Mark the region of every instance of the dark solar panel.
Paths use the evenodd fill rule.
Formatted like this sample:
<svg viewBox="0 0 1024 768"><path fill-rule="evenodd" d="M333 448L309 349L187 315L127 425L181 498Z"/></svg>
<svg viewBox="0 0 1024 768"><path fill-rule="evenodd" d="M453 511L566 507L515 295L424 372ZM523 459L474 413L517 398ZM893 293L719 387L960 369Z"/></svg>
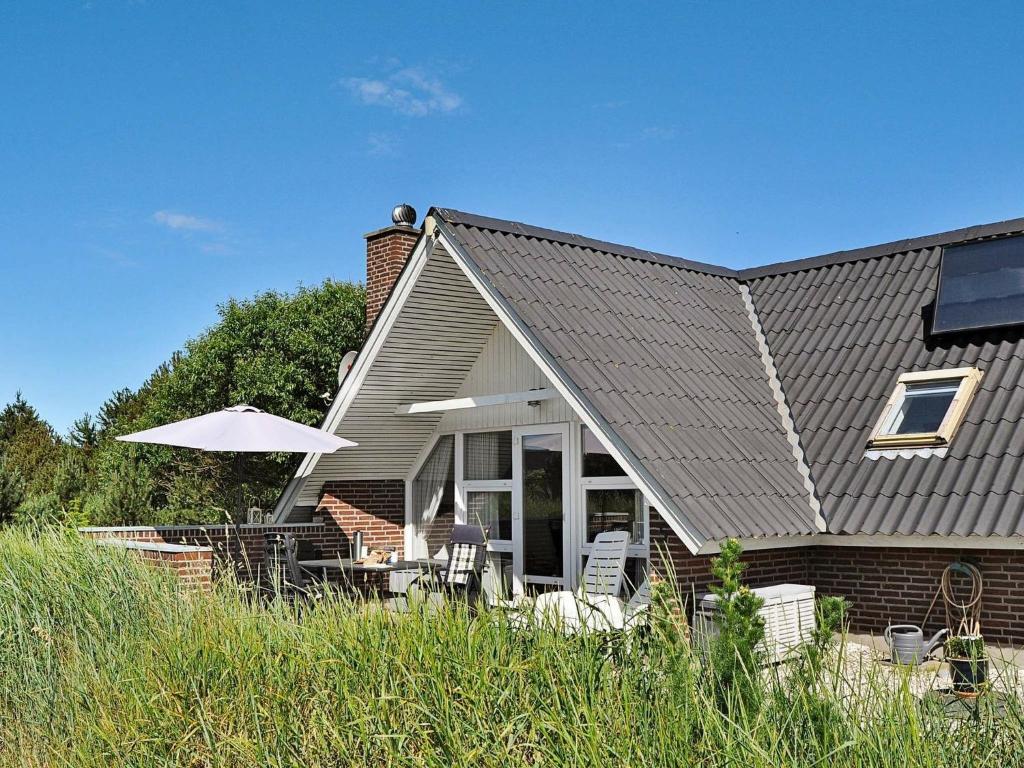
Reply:
<svg viewBox="0 0 1024 768"><path fill-rule="evenodd" d="M984 328L1024 323L1024 237L1019 236L946 247L943 252L933 329L937 333Z"/></svg>

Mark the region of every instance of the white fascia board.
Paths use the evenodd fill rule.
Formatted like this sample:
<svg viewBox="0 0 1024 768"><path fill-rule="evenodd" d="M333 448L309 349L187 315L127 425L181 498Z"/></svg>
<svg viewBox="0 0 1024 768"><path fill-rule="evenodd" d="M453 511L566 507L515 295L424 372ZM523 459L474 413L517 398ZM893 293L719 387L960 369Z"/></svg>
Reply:
<svg viewBox="0 0 1024 768"><path fill-rule="evenodd" d="M644 468L632 459L632 453L614 430L594 408L577 386L518 316L514 309L494 287L454 236L449 233L446 222L438 219L435 230L438 243L443 246L477 289L502 322L560 394L571 406L583 422L601 441L692 554L697 554L706 539L686 518L671 500L658 483Z"/></svg>
<svg viewBox="0 0 1024 768"><path fill-rule="evenodd" d="M887 534L868 535L864 534L811 534L765 538L738 539L744 551L810 547L815 546L846 547L866 547L961 549L975 550L982 549L1009 550L1019 551L1024 549L1024 537L981 536L911 535ZM707 541L696 554L716 554L720 552L721 541Z"/></svg>
<svg viewBox="0 0 1024 768"><path fill-rule="evenodd" d="M553 389L545 388L541 389L510 393L473 396L443 400L419 402L399 406L395 411L396 415L405 415L448 411L526 402L542 401L557 398L559 394Z"/></svg>
<svg viewBox="0 0 1024 768"><path fill-rule="evenodd" d="M422 235L413 250L406 267L396 283L391 295L379 313L372 330L337 393L320 429L331 434L335 432L363 383L419 277L433 249L433 239ZM274 523L282 523L301 491L307 479L314 469L322 454L311 453L306 455L278 501L274 513Z"/></svg>

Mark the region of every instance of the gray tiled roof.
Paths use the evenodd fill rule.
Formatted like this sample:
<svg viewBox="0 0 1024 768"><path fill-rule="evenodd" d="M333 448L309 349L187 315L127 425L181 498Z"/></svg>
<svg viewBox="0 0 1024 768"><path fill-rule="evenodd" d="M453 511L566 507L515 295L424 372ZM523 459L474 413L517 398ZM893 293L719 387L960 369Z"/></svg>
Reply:
<svg viewBox="0 0 1024 768"><path fill-rule="evenodd" d="M830 533L855 534L1024 535L1024 342L1020 328L936 340L925 333L943 244L1024 231L1021 219L739 272L549 230L436 208L480 269L668 495L707 538L813 533L813 513L774 401L739 286L746 284L773 359ZM900 372L976 365L984 371L980 389L946 455L867 459L865 442Z"/></svg>
<svg viewBox="0 0 1024 768"><path fill-rule="evenodd" d="M705 539L811 533L816 531L809 496L775 404L752 325L733 272L662 255L443 209L434 209L467 254L643 466Z"/></svg>
<svg viewBox="0 0 1024 768"><path fill-rule="evenodd" d="M935 246L758 278L749 284L831 532L873 534L1024 535L1024 415L1024 346L1020 329L984 332L944 342L927 336L924 313L933 300L941 249ZM901 373L912 371L977 365L984 373L980 388L945 456L867 460L863 451L871 430Z"/></svg>

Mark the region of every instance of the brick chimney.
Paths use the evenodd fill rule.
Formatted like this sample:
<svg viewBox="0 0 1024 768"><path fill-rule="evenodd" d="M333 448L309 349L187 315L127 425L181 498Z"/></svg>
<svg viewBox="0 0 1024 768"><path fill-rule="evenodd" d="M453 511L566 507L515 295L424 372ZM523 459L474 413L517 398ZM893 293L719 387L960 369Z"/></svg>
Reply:
<svg viewBox="0 0 1024 768"><path fill-rule="evenodd" d="M364 236L366 240L366 322L368 331L372 327L422 231L415 226L417 213L409 204L399 204L392 211L392 225L369 233Z"/></svg>

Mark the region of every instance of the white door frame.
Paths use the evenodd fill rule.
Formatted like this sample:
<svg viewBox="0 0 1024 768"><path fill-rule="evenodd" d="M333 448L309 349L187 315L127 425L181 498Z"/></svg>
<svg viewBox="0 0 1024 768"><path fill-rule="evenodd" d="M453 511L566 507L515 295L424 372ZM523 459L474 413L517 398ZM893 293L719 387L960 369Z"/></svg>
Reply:
<svg viewBox="0 0 1024 768"><path fill-rule="evenodd" d="M488 541L488 552L511 554L513 562L513 594L524 594L527 583L524 559L522 521L522 437L528 435L558 434L562 436L563 458L563 578L549 580L570 590L577 585L582 541L581 516L581 495L578 480L580 474L579 425L574 422L554 422L515 427L511 426L472 428L435 433L420 452L406 479L406 552L413 553L416 549L412 503L412 484L439 439L448 434L454 435L455 522L462 524L475 522L468 520L468 494L477 491L502 491L512 493L512 541L492 540ZM470 481L464 480L464 436L469 433L512 432L513 478L506 480ZM531 577L530 583L545 583L545 578Z"/></svg>
<svg viewBox="0 0 1024 768"><path fill-rule="evenodd" d="M573 528L572 467L569 423L562 422L513 428L513 471L512 494L513 564L513 594L524 594L528 584L548 585L566 589L574 579L575 564ZM529 576L525 571L523 496L523 438L535 435L560 435L562 451L562 577Z"/></svg>

